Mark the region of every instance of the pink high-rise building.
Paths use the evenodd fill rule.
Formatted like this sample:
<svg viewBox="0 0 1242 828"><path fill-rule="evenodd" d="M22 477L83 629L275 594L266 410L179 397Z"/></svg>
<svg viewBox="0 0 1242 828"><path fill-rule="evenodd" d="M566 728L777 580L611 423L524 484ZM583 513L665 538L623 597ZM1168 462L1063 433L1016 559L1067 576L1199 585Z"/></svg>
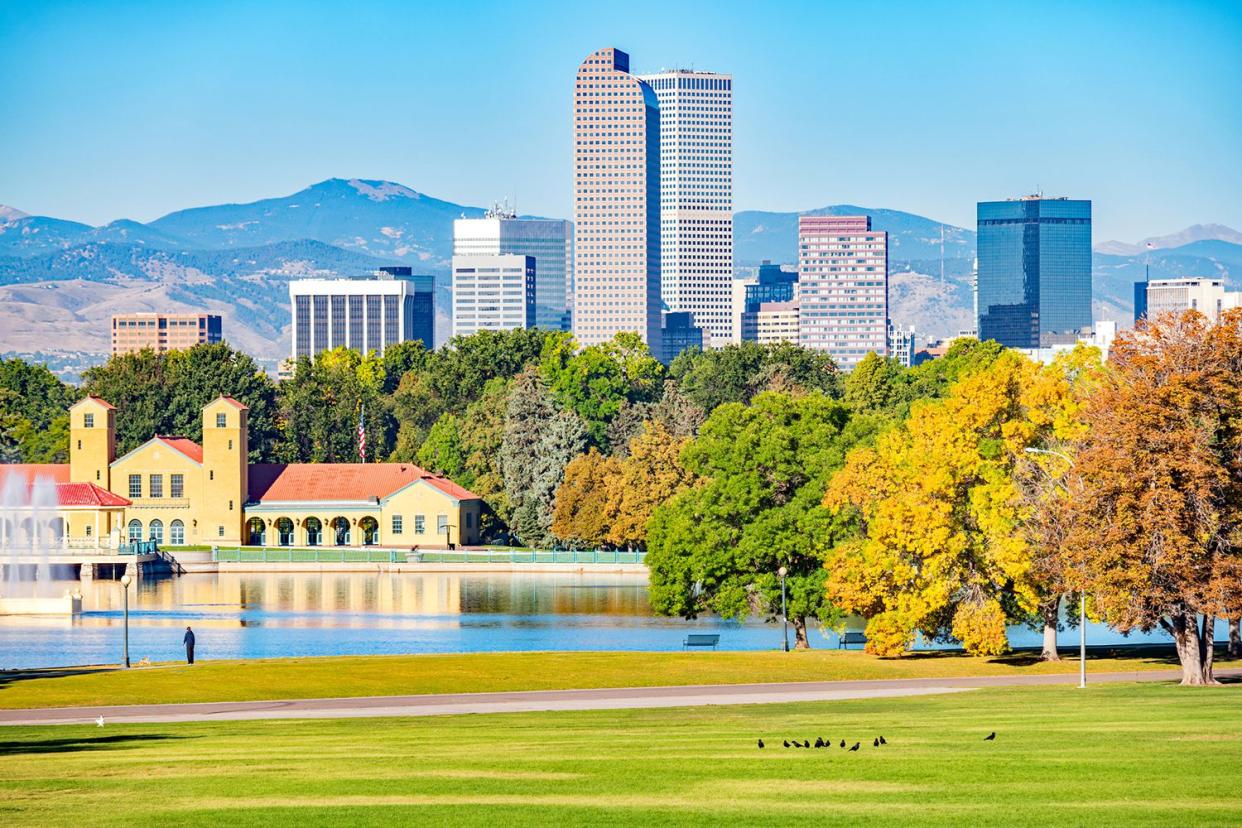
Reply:
<svg viewBox="0 0 1242 828"><path fill-rule="evenodd" d="M578 69L574 97L575 145L575 246L573 332L580 346L601 343L621 331L639 332L655 356L661 354L659 113L657 99L650 86L629 73L629 55L612 47L591 53Z"/></svg>
<svg viewBox="0 0 1242 828"><path fill-rule="evenodd" d="M842 370L850 370L869 352L887 356L888 289L887 234L883 231L872 231L869 216L804 216L799 218L799 269L800 299L799 342L804 347L830 354Z"/></svg>

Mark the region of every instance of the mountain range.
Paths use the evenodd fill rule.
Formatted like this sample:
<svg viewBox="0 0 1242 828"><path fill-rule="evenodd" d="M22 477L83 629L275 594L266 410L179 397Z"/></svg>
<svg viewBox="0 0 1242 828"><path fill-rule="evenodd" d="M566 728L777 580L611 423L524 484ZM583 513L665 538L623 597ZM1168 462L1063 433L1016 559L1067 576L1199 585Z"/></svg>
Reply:
<svg viewBox="0 0 1242 828"><path fill-rule="evenodd" d="M288 351L288 280L310 276L362 277L382 264L406 264L437 277L437 307L447 309L453 218L482 215L484 209L441 200L394 182L331 178L285 197L180 210L145 224L124 219L99 227L0 207L0 352L108 351L108 318L113 312L163 309L216 311L225 317L225 337L271 366ZM795 263L798 215L871 215L874 228L890 233L891 317L929 337L946 336L971 325L970 277L977 242L974 231L902 211L841 204L804 212L741 211L735 214L734 245L736 267L741 272L764 261ZM1109 241L1097 246L1093 260L1097 318L1128 319L1134 283L1150 268L1151 276L1210 275L1236 279L1242 271L1242 233L1220 225L1197 225L1180 232L1131 244ZM442 311L437 320L437 338L446 337L450 322ZM49 346L48 331L55 331L55 347Z"/></svg>

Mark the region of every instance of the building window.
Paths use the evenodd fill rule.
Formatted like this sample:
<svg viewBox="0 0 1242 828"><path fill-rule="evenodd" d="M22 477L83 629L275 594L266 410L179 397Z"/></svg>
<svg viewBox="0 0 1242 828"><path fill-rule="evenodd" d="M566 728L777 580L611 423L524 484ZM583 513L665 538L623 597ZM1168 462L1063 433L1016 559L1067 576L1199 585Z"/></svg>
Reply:
<svg viewBox="0 0 1242 828"><path fill-rule="evenodd" d="M148 537L158 545L162 545L164 536L163 531L163 524L161 520L157 519L153 519L149 524L149 528Z"/></svg>
<svg viewBox="0 0 1242 828"><path fill-rule="evenodd" d="M163 477L159 474L153 474L149 476L149 496L153 498L163 498Z"/></svg>
<svg viewBox="0 0 1242 828"><path fill-rule="evenodd" d="M278 542L280 546L291 546L294 542L294 525L291 519L285 518L281 518L276 521L276 526L278 533Z"/></svg>
<svg viewBox="0 0 1242 828"><path fill-rule="evenodd" d="M470 512L465 512L465 527L468 529L473 528L473 519L474 515Z"/></svg>
<svg viewBox="0 0 1242 828"><path fill-rule="evenodd" d="M170 525L170 543L173 545L183 545L185 542L184 525L181 520L173 520Z"/></svg>
<svg viewBox="0 0 1242 828"><path fill-rule="evenodd" d="M448 523L448 516L445 514L441 514L437 516L437 534L443 534L447 531Z"/></svg>
<svg viewBox="0 0 1242 828"><path fill-rule="evenodd" d="M85 536L89 538L92 536L93 531L93 527L89 525L85 526Z"/></svg>
<svg viewBox="0 0 1242 828"><path fill-rule="evenodd" d="M233 500L229 500L229 505L228 507L229 511L232 511L234 507L234 502Z"/></svg>
<svg viewBox="0 0 1242 828"><path fill-rule="evenodd" d="M214 470L209 470L209 480L214 480Z"/></svg>
<svg viewBox="0 0 1242 828"><path fill-rule="evenodd" d="M96 480L99 481L101 480L101 471L97 469L96 474Z"/></svg>
<svg viewBox="0 0 1242 828"><path fill-rule="evenodd" d="M415 516L415 528L414 530L416 534L425 534L425 516L420 514Z"/></svg>
<svg viewBox="0 0 1242 828"><path fill-rule="evenodd" d="M232 450L233 448L233 442L231 438L228 442L228 450Z"/></svg>
<svg viewBox="0 0 1242 828"><path fill-rule="evenodd" d="M226 414L222 413L218 413L216 416L216 428L225 428L227 424L227 419Z"/></svg>
<svg viewBox="0 0 1242 828"><path fill-rule="evenodd" d="M129 521L127 534L129 543L137 543L141 541L142 537L142 525L140 521L136 519Z"/></svg>
<svg viewBox="0 0 1242 828"><path fill-rule="evenodd" d="M170 474L170 496L173 498L182 498L184 495L183 483L184 479L182 474Z"/></svg>
<svg viewBox="0 0 1242 828"><path fill-rule="evenodd" d="M82 448L82 444L81 440L77 440L77 450L81 450Z"/></svg>
<svg viewBox="0 0 1242 828"><path fill-rule="evenodd" d="M400 535L403 531L403 517L400 515L393 515L391 519L391 532L395 535Z"/></svg>
<svg viewBox="0 0 1242 828"><path fill-rule="evenodd" d="M83 422L84 428L94 428L94 417L92 413L85 413L83 418Z"/></svg>
<svg viewBox="0 0 1242 828"><path fill-rule="evenodd" d="M317 546L321 544L322 540L322 525L319 519L312 517L305 520L306 538L306 542L308 546Z"/></svg>
<svg viewBox="0 0 1242 828"><path fill-rule="evenodd" d="M142 494L141 475L135 474L131 474L129 477L129 485L128 490L130 499L140 498Z"/></svg>
<svg viewBox="0 0 1242 828"><path fill-rule="evenodd" d="M225 531L225 527L219 524L217 533L218 537L224 537Z"/></svg>

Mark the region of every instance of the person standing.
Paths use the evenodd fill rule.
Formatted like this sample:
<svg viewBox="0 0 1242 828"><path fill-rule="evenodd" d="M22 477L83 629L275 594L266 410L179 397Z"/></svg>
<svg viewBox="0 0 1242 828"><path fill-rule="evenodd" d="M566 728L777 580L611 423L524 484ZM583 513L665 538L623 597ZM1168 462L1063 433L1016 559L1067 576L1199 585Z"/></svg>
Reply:
<svg viewBox="0 0 1242 828"><path fill-rule="evenodd" d="M195 635L190 626L187 626L183 640L186 650L187 663L191 665L194 664Z"/></svg>

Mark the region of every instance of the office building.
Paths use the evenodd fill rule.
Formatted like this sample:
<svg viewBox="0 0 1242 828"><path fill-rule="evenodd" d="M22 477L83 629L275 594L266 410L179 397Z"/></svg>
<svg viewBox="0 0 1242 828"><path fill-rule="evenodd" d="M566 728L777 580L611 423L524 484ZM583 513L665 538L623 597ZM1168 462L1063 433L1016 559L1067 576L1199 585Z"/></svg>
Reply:
<svg viewBox="0 0 1242 828"><path fill-rule="evenodd" d="M742 341L753 341L762 344L771 344L786 342L798 344L800 336L800 309L797 301L759 302L742 315Z"/></svg>
<svg viewBox="0 0 1242 828"><path fill-rule="evenodd" d="M906 368L911 367L915 364L915 355L917 349L915 331L913 325L907 330L900 326L895 326L890 323L888 338L888 355Z"/></svg>
<svg viewBox="0 0 1242 828"><path fill-rule="evenodd" d="M666 365L671 363L681 352L690 348L702 349L704 345L704 332L702 327L695 325L692 314L688 312L668 312L663 315L663 328L661 338L663 351L657 357Z"/></svg>
<svg viewBox="0 0 1242 828"><path fill-rule="evenodd" d="M612 47L589 54L578 69L574 93L574 201L575 217L573 328L576 341L585 346L605 342L621 331L638 332L654 354L664 353L661 345L659 112L657 100L649 85L629 73L629 55Z"/></svg>
<svg viewBox="0 0 1242 828"><path fill-rule="evenodd" d="M421 340L428 349L434 345L434 282L431 276L413 275L408 267L381 268L372 279L308 279L290 281L289 288L293 319L292 358L311 357L322 351L345 346L363 353L374 351L382 356L386 347L399 342Z"/></svg>
<svg viewBox="0 0 1242 828"><path fill-rule="evenodd" d="M744 316L758 312L760 305L764 303L781 303L796 302L798 297L798 276L796 272L783 270L780 266L764 259L755 277L746 279L734 279L732 286L731 334L730 342L746 341L748 337L744 330L754 333L756 320L752 318L744 322Z"/></svg>
<svg viewBox="0 0 1242 828"><path fill-rule="evenodd" d="M482 330L508 330L535 327L537 315L537 262L534 256L511 255L476 255L454 256L452 260L453 316L453 336L467 336Z"/></svg>
<svg viewBox="0 0 1242 828"><path fill-rule="evenodd" d="M1201 313L1215 324L1223 311L1242 306L1242 292L1227 292L1224 280L1207 277L1188 278L1158 279L1135 283L1135 321L1169 312L1180 314L1188 310L1195 310Z"/></svg>
<svg viewBox="0 0 1242 828"><path fill-rule="evenodd" d="M1092 327L1091 250L1091 201L1029 196L1018 199L977 203L978 269L976 285L977 336L1015 348L1035 348L1058 344L1072 344Z"/></svg>
<svg viewBox="0 0 1242 828"><path fill-rule="evenodd" d="M671 70L639 77L654 91L659 107L660 227L661 296L668 310L691 312L695 325L704 329L708 346L724 345L732 338L731 289L733 278L732 76L691 70Z"/></svg>
<svg viewBox="0 0 1242 828"><path fill-rule="evenodd" d="M172 350L183 350L199 344L218 343L222 341L222 316L200 313L132 313L113 315L111 321L111 351L112 355L132 353L147 349L162 353Z"/></svg>
<svg viewBox="0 0 1242 828"><path fill-rule="evenodd" d="M481 218L461 218L454 221L453 256L497 256L514 254L534 257L537 274L534 327L567 331L571 329L570 304L572 286L573 224L564 220L520 219L507 207L495 205Z"/></svg>
<svg viewBox="0 0 1242 828"><path fill-rule="evenodd" d="M842 370L850 370L869 352L887 356L888 316L888 265L886 232L873 230L869 216L802 216L799 220L799 270L800 344L810 349L828 353Z"/></svg>

